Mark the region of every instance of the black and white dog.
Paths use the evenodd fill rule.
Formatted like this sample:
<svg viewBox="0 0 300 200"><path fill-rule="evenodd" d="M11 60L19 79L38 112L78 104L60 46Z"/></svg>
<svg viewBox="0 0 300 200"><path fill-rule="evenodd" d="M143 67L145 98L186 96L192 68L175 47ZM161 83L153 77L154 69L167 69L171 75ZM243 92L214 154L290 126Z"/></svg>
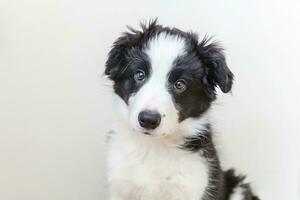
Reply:
<svg viewBox="0 0 300 200"><path fill-rule="evenodd" d="M117 103L120 113L116 115L116 123L110 136L108 158L108 178L111 200L250 200L259 199L252 194L248 184L243 183L244 177L235 176L232 170L222 171L212 137L211 127L206 113L212 103L216 98L216 86L226 93L230 91L233 83L233 75L227 66L222 49L217 43L211 42L206 38L199 42L196 34L158 25L155 20L146 25L142 23L140 31L131 28L116 40L109 54L106 64L105 74L112 80Z"/></svg>

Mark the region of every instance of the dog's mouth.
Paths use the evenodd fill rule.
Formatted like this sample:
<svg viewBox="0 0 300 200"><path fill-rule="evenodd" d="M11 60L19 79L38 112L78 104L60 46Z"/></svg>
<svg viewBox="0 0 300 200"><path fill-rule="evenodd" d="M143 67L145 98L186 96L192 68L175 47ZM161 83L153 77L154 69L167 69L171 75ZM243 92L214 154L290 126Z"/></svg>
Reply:
<svg viewBox="0 0 300 200"><path fill-rule="evenodd" d="M141 134L147 136L158 138L161 138L167 136L167 133L165 132L158 132L155 130L150 130L149 132L149 130L134 128L131 129L137 134Z"/></svg>
<svg viewBox="0 0 300 200"><path fill-rule="evenodd" d="M131 129L138 134L150 135L148 136L152 135L152 133L148 131L144 130L140 130L135 128Z"/></svg>
<svg viewBox="0 0 300 200"><path fill-rule="evenodd" d="M159 134L151 132L143 131L144 132L140 132L143 134L147 136L148 136L156 138L164 138L166 135L166 133L163 133Z"/></svg>

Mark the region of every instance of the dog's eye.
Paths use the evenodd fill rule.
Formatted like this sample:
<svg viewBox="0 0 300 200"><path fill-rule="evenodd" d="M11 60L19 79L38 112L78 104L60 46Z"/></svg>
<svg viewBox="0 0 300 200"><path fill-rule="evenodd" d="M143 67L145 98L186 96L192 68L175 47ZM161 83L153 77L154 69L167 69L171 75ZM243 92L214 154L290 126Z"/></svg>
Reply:
<svg viewBox="0 0 300 200"><path fill-rule="evenodd" d="M137 71L136 71L134 75L134 79L138 82L144 81L145 77L145 72L143 70L139 70Z"/></svg>
<svg viewBox="0 0 300 200"><path fill-rule="evenodd" d="M184 92L187 88L186 81L182 79L180 79L176 81L174 85L174 90L175 88L176 92L180 93Z"/></svg>

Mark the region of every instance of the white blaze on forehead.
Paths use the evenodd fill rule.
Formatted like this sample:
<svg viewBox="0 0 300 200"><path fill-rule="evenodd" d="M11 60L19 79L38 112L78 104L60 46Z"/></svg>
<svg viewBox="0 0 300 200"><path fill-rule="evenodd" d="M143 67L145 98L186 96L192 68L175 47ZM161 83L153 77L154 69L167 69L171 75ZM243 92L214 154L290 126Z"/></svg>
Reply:
<svg viewBox="0 0 300 200"><path fill-rule="evenodd" d="M149 41L145 46L143 51L148 55L150 63L150 75L149 79L141 88L134 97L130 98L129 103L131 111L131 122L137 125L134 127L138 127L137 122L137 117L140 112L144 110L154 110L159 112L163 117L158 131L166 133L167 132L178 123L178 112L172 100L171 94L168 91L168 75L171 70L173 66L174 60L185 53L185 42L184 38L175 35L171 35L166 33L161 33L153 37Z"/></svg>
<svg viewBox="0 0 300 200"><path fill-rule="evenodd" d="M185 50L185 40L182 38L178 36L174 35L170 35L166 33L162 33L150 39L145 49L145 53L147 54L150 59L152 74L153 77L158 77L162 78L162 77L166 78L166 76L171 69L174 61L177 57L184 54Z"/></svg>
<svg viewBox="0 0 300 200"><path fill-rule="evenodd" d="M144 50L149 57L151 70L150 80L148 80L147 86L144 88L148 87L147 92L148 99L145 98L146 104L147 105L143 105L150 108L148 109L154 109L168 112L170 106L175 105L171 102L172 100L171 96L168 90L168 75L172 68L173 64L177 57L183 55L185 52L185 40L181 37L175 35L171 35L166 33L161 33L150 39Z"/></svg>

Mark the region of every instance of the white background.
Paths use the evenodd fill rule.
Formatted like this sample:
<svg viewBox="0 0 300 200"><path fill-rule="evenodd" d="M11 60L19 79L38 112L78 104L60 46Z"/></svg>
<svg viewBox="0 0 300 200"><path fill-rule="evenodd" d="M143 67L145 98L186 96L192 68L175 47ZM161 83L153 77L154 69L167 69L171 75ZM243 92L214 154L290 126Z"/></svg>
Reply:
<svg viewBox="0 0 300 200"><path fill-rule="evenodd" d="M273 0L232 1L228 0L190 1L98 1L88 0L82 1L36 0L18 1L0 0L0 200L106 200L104 161L105 149L105 133L109 127L113 114L109 88L104 86L102 74L107 53L112 43L127 24L137 27L139 21L159 17L160 23L186 30L194 30L202 37L205 33L216 36L226 48L226 53L229 66L235 74L236 79L232 94L220 95L220 99L215 104L212 114L219 151L225 167L235 166L239 171L247 174L255 189L263 200L297 200L298 163L296 146L300 132L300 68L299 64L300 50L300 3L296 0L277 1Z"/></svg>

